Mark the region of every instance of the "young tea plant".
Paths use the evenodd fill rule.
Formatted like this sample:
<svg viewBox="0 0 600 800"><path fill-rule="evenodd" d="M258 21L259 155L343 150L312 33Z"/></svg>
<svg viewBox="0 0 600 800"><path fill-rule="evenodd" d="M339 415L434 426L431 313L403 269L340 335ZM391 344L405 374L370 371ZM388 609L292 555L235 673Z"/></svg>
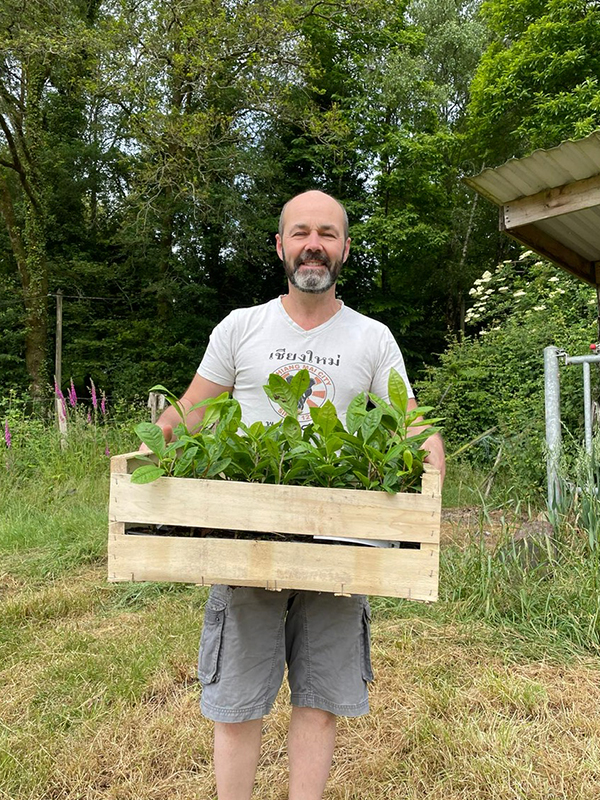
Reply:
<svg viewBox="0 0 600 800"><path fill-rule="evenodd" d="M137 434L155 456L139 456L148 463L137 469L130 478L135 483L148 483L162 476L206 478L282 484L377 490L393 493L418 489L426 451L420 447L436 430L437 419L424 419L431 409L425 406L408 411L408 395L403 379L395 370L391 371L388 383L389 402L372 393L361 393L353 399L347 410L345 427L330 401L310 410L311 422L302 428L297 417L309 380L308 370L299 370L289 382L273 372L263 388L268 396L282 407L287 415L279 422L268 426L259 421L247 426L242 420L240 404L226 393L193 406L188 412L204 407L204 415L199 427L190 432L186 423L187 415L174 395L162 386L154 386L152 391L162 391L181 417L173 442L165 443L161 427L150 423L142 423L135 428Z"/></svg>

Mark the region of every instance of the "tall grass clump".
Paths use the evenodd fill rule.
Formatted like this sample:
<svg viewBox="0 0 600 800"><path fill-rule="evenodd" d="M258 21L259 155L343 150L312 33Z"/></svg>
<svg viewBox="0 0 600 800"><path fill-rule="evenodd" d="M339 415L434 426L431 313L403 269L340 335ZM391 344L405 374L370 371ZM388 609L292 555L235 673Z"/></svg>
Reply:
<svg viewBox="0 0 600 800"><path fill-rule="evenodd" d="M548 512L524 519L524 514L501 515L498 530L491 534L490 509L482 498L478 531L466 544L443 548L440 585L443 599L452 604L459 615L469 619L479 618L496 625L511 625L530 638L541 637L561 648L575 647L596 654L600 653L600 499L597 492L600 482L600 449L596 443L594 455L580 454L576 468L576 482L562 481L561 501Z"/></svg>
<svg viewBox="0 0 600 800"><path fill-rule="evenodd" d="M73 395L62 399L67 433L61 433L53 420L48 421L28 413L26 403L13 396L5 401L0 417L3 435L0 460L0 562L13 573L42 577L56 576L78 563L97 560L104 553L110 454L136 449L131 420L142 416L139 409L131 409L127 424L120 424L114 417L104 397L88 408Z"/></svg>

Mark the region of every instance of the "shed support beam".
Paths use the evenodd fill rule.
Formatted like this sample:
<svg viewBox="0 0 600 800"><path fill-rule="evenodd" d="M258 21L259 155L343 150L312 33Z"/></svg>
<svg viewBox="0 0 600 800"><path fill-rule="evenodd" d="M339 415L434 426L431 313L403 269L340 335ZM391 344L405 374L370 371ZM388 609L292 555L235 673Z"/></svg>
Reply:
<svg viewBox="0 0 600 800"><path fill-rule="evenodd" d="M503 205L504 222L507 230L570 213L600 206L600 175L596 175L589 178L551 189L544 190L536 194L517 199Z"/></svg>

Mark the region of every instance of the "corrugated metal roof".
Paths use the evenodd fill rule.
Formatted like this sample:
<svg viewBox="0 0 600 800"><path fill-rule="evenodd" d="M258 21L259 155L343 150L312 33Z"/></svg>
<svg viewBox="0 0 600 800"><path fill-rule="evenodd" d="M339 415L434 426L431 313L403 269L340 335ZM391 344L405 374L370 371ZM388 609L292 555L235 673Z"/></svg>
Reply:
<svg viewBox="0 0 600 800"><path fill-rule="evenodd" d="M501 228L507 233L586 281L596 284L600 257L600 202L596 202L600 186L600 130L582 139L566 141L549 150L538 150L523 158L510 160L498 167L485 169L476 176L464 179L466 183L488 199L501 207ZM526 198L533 198L531 217L517 225L511 224L511 213L517 200L520 207L528 206ZM578 195L577 203L566 201L574 192ZM593 204L586 206L585 197L593 198ZM577 185L582 181L588 181L583 187Z"/></svg>

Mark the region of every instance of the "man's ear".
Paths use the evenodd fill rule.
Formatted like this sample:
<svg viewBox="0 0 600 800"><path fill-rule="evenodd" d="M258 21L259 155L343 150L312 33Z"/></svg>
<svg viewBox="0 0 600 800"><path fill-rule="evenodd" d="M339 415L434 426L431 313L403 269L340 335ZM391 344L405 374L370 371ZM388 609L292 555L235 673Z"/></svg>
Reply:
<svg viewBox="0 0 600 800"><path fill-rule="evenodd" d="M351 240L350 238L347 238L344 248L343 261L344 264L348 258L350 246Z"/></svg>
<svg viewBox="0 0 600 800"><path fill-rule="evenodd" d="M280 235L277 232L276 237L276 250L279 257L282 261L284 260L283 253L283 247Z"/></svg>

